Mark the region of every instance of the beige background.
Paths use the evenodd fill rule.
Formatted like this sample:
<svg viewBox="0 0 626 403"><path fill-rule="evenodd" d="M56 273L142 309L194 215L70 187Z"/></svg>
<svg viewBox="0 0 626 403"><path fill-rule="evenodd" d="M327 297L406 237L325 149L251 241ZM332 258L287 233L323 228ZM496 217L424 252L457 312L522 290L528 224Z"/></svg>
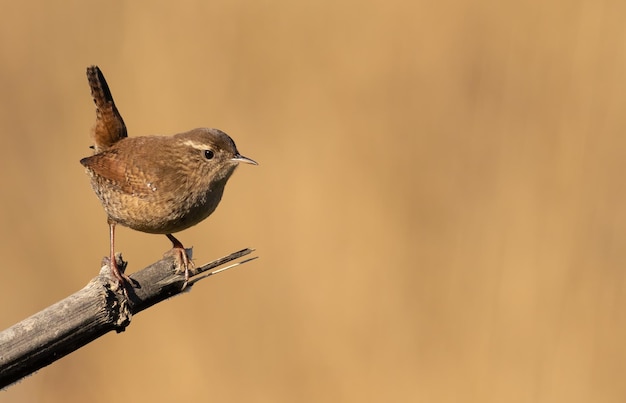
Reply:
<svg viewBox="0 0 626 403"><path fill-rule="evenodd" d="M626 401L626 217L624 177L626 166L626 4L622 1L545 1L505 2L451 0L440 2L378 1L241 1L165 3L110 2L30 2L3 4L0 19L0 255L3 259L0 286L0 328L5 328L82 287L95 274L108 247L106 219L78 160L89 153L89 131L95 116L84 72L86 65L100 64L132 135L171 134L200 126L218 127L232 135L242 153L261 162L259 167L242 166L235 174L215 215L179 236L201 263L246 246L256 247L261 259L198 285L193 291L139 314L124 334L109 334L0 393L1 402L211 401L242 402L617 402ZM169 246L166 237L119 229L118 246L134 271L157 259Z"/></svg>

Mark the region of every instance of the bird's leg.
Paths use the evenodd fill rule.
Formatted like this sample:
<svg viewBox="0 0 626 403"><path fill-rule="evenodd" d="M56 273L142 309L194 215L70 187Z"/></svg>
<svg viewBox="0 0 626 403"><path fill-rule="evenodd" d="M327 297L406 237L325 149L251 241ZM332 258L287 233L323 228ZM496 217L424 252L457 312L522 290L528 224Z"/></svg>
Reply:
<svg viewBox="0 0 626 403"><path fill-rule="evenodd" d="M115 256L115 250L114 246L115 240L115 222L109 222L110 236L110 268L112 273L119 281L125 292L125 284L132 285L131 279L120 270L117 263Z"/></svg>
<svg viewBox="0 0 626 403"><path fill-rule="evenodd" d="M193 263L190 259L185 248L180 241L171 234L166 234L167 238L172 242L173 246L172 252L174 253L174 257L176 261L177 272L183 271L184 273L185 281L182 288L184 290L188 283L190 275L189 266L193 267Z"/></svg>

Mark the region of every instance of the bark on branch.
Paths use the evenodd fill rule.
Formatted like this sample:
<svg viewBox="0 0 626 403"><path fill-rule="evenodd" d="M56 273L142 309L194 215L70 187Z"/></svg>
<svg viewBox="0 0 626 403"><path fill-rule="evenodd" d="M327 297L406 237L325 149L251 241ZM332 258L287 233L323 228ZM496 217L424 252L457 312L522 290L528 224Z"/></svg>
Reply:
<svg viewBox="0 0 626 403"><path fill-rule="evenodd" d="M0 333L0 389L13 383L89 343L112 330L122 332L130 323L133 315L157 303L182 292L185 276L175 273L175 260L169 256L131 275L135 286L125 294L119 286L116 279L110 275L107 257L103 262L103 266L98 276L94 278L81 290L5 330ZM250 254L253 249L243 249L195 269L184 292L189 291L196 282L219 272L257 258L255 256L219 269L218 267ZM126 267L121 258L117 261L121 267Z"/></svg>

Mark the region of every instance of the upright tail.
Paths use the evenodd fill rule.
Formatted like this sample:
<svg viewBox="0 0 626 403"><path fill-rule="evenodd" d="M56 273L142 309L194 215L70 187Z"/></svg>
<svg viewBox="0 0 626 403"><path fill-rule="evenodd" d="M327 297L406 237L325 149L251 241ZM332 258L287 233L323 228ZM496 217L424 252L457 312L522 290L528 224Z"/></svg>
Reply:
<svg viewBox="0 0 626 403"><path fill-rule="evenodd" d="M96 106L96 122L93 129L94 147L96 153L105 150L121 139L127 137L127 130L124 122L119 112L116 107L108 85L100 69L96 66L91 66L87 68L87 76L94 102Z"/></svg>

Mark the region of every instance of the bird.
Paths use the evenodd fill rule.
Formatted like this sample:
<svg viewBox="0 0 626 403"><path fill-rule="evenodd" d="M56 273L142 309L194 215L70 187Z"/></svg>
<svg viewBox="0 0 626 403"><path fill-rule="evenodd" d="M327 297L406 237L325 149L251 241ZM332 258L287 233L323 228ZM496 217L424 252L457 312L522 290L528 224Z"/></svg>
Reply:
<svg viewBox="0 0 626 403"><path fill-rule="evenodd" d="M184 230L201 222L214 212L222 197L226 183L240 163L258 165L256 161L240 154L232 138L223 131L213 128L197 128L170 136L157 135L128 137L126 126L116 106L107 83L99 66L89 66L87 70L87 76L96 109L96 122L92 131L94 154L80 160L91 180L91 185L105 211L109 228L110 252L110 270L123 286L133 283L119 268L115 258L115 233L116 225L124 226L141 232L166 235L172 244L177 272L184 272L183 290L189 282L191 261L183 245L173 234Z"/></svg>

